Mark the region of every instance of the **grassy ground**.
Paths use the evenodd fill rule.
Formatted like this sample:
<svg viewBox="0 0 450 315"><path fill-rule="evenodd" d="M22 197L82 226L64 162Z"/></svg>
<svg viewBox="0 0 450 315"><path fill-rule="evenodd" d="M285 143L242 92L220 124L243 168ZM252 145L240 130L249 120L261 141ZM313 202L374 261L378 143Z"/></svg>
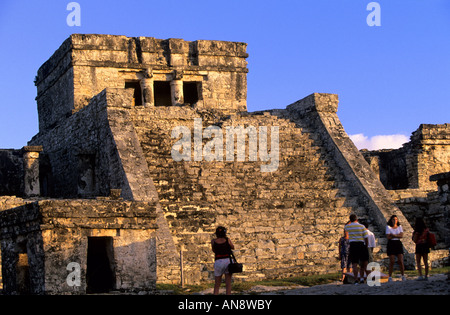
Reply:
<svg viewBox="0 0 450 315"><path fill-rule="evenodd" d="M238 282L236 281L232 283L232 291L239 293L248 290L257 285L270 286L296 286L300 285L305 286L311 286L335 282L340 280L341 276L340 273L332 273L334 274L317 275L303 276L284 279L258 281L250 282L252 281ZM203 291L214 287L213 280L211 283L207 283L200 285L186 285L182 288L180 285L162 284L157 284L157 290L166 291L170 294L187 295ZM434 268L430 270L429 275L450 273L450 267L444 267L442 268ZM417 270L406 270L405 273L408 277L414 277L418 276ZM399 271L394 271L394 276L399 275Z"/></svg>

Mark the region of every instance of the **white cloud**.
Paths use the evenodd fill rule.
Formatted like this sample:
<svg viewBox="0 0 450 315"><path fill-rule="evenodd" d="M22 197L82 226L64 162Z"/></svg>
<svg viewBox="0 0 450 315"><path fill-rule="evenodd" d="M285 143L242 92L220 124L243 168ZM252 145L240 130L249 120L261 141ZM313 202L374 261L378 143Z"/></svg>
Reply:
<svg viewBox="0 0 450 315"><path fill-rule="evenodd" d="M389 149L397 149L401 147L405 143L409 141L409 137L401 134L391 135L380 135L374 136L370 138L362 134L357 134L353 135L349 135L350 139L354 142L355 145L359 150L364 149L372 150Z"/></svg>

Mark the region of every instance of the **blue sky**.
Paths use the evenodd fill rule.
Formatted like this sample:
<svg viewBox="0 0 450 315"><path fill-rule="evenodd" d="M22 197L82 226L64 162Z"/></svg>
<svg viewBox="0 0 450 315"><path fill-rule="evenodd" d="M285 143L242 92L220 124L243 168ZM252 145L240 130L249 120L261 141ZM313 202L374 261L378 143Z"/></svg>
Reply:
<svg viewBox="0 0 450 315"><path fill-rule="evenodd" d="M0 5L0 97L0 148L21 148L39 131L36 103L36 88L33 82L38 69L71 33L94 33L133 36L148 36L165 39L172 38L238 41L248 43L248 111L282 108L314 92L338 94L340 100L338 114L347 133L369 145L371 140L381 139L381 146L389 146L392 141L404 140L423 123L435 124L450 123L450 0L379 0L381 26L368 26L366 19L371 12L366 9L371 0L238 0L216 1L209 0L109 1L77 0L81 8L81 27L66 25L68 0L1 0Z"/></svg>

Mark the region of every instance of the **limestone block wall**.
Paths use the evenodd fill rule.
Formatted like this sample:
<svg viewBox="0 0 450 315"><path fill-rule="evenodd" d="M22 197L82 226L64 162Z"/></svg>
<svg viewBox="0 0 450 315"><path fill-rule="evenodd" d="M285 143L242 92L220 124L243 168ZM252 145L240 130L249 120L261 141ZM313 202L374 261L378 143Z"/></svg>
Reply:
<svg viewBox="0 0 450 315"><path fill-rule="evenodd" d="M158 278L160 282L179 283L180 277L180 269L179 254L174 245L174 241L163 213L157 192L152 178L135 129L130 112L131 107L129 106L131 99L129 94L124 93L124 89L106 89L102 96L106 98L109 126L115 147L120 163L120 167L123 172L123 180L121 186L123 198L130 200L150 201L155 203L157 219L158 231L156 237L156 244L158 260Z"/></svg>
<svg viewBox="0 0 450 315"><path fill-rule="evenodd" d="M47 62L39 69L36 81L40 131L51 128L75 112L88 105L91 98L106 88L125 88L127 83L135 83L140 92L136 96L135 104L154 107L157 94L156 82L170 82L170 91L172 98L168 105L175 105L193 101L186 96L185 100L183 87L184 83L194 83L195 104L201 108L211 108L224 111L242 111L246 109L247 83L246 85L247 61L246 43L200 40L191 42L180 39L171 39L163 40L150 37L133 37L92 34L88 35L72 34L61 46Z"/></svg>
<svg viewBox="0 0 450 315"><path fill-rule="evenodd" d="M97 96L92 98L90 105L72 115L50 130L43 130L29 141L29 145L40 145L44 149L41 153L41 186L44 196L72 198L81 197L109 196L110 189L121 188L125 195L128 190L123 170L117 151L115 142L111 134L108 119L106 91ZM122 97L130 104L131 100L131 92L123 89ZM109 102L123 103L124 99L117 99Z"/></svg>
<svg viewBox="0 0 450 315"><path fill-rule="evenodd" d="M397 215L402 222L407 222L400 210L394 205L391 198L364 158L356 148L346 133L337 115L338 101L337 95L315 93L287 107L289 114L296 123L311 132L315 134L315 139L320 146L326 152L325 157L335 162L340 174L344 177L351 187L352 193L358 196L360 204L359 209L365 212L375 226L383 233L388 219L393 214ZM404 239L404 246L408 253L414 253L414 247L411 241ZM404 229L406 234L412 233L411 227L405 224ZM413 257L408 257L408 263L413 264Z"/></svg>
<svg viewBox="0 0 450 315"><path fill-rule="evenodd" d="M406 152L405 148L395 150L389 149L370 151L363 149L361 152L366 160L367 161L386 189L391 190L407 189L409 187L406 156Z"/></svg>
<svg viewBox="0 0 450 315"><path fill-rule="evenodd" d="M88 238L110 237L112 241L112 267L114 271L114 289L126 291L142 290L150 291L155 289L156 278L155 221L155 205L151 203L104 199L106 200L43 200L0 212L0 220L2 252L2 263L4 292L8 294L22 293L41 294L84 294L88 287L87 278L88 268ZM74 262L80 267L79 284L72 286L67 280L72 269L67 266Z"/></svg>
<svg viewBox="0 0 450 315"><path fill-rule="evenodd" d="M253 279L284 277L301 273L328 272L336 267L337 242L350 213L354 212L367 221L380 238L380 253L385 243L383 237L384 227L389 215L394 213L402 217L400 210L393 205L381 184L343 130L336 115L337 99L329 95L315 94L287 108L264 113L238 113L227 115L220 111L204 110L187 106L156 107L132 105L132 95L129 90L108 88L93 98L90 104L69 117L50 132L41 132L29 143L42 145L51 163L55 183L61 186L58 195L68 191L74 196L80 193L80 180L88 176L84 162L80 165L79 156L93 156L95 163L93 194L107 196L106 189L121 188L123 198L156 202L156 211L159 230L156 237L156 247L158 258L158 279L162 282L180 283L179 255L182 251L185 281L192 283L211 280L213 258L209 242L217 225L226 225L235 242L240 260L246 265L246 273L240 276ZM194 160L194 123L200 121L202 133L213 125L224 131L222 146L226 152L226 127L255 127L259 136L259 127L267 127L268 133L269 153L271 149L272 126L278 128L279 146L278 167L272 172L262 172L262 167L269 163L250 159L250 139L245 140L245 161L239 161L236 156L229 161L224 157L218 161ZM172 138L172 129L184 125L191 133L191 161L175 161L170 152L178 138ZM211 138L201 137L201 147L206 146ZM409 252L411 246L405 242Z"/></svg>
<svg viewBox="0 0 450 315"><path fill-rule="evenodd" d="M448 265L449 231L449 190L449 172L432 175L430 178L430 182L437 182L438 189L434 191L416 189L396 190L389 191L395 203L401 210L408 221L413 226L416 218L423 218L428 227L436 236L438 244L429 255L429 261L433 267L438 267Z"/></svg>
<svg viewBox="0 0 450 315"><path fill-rule="evenodd" d="M53 127L60 121L70 115L74 106L74 83L73 78L74 74L72 66L71 56L69 52L72 44L69 37L55 52L52 57L43 64L39 69L35 80L35 84L37 88L37 96L36 98L39 117L39 130L49 129Z"/></svg>
<svg viewBox="0 0 450 315"><path fill-rule="evenodd" d="M33 200L27 200L19 197L13 196L0 196L0 212L9 209L21 206L27 203L34 202ZM0 288L3 289L2 272L2 268L0 268ZM1 264L1 245L0 247L0 266Z"/></svg>
<svg viewBox="0 0 450 315"><path fill-rule="evenodd" d="M417 217L424 219L430 230L436 234L438 243L437 248L443 248L448 247L448 229L447 225L448 213L448 184L445 182L448 181L448 172L432 175L430 182L437 182L438 189L434 191L414 189L398 190L389 191L396 204L402 211L409 222L413 225Z"/></svg>
<svg viewBox="0 0 450 315"><path fill-rule="evenodd" d="M183 251L185 280L192 283L211 279L214 259L209 246L212 234L218 225L226 225L235 244L238 257L246 266L245 277L255 279L267 277L285 277L303 273L317 273L335 269L336 243L343 232L342 228L352 210L340 193L343 183L337 182L333 169L322 160L312 140L291 122L269 114L238 114L230 116L216 116L187 107L173 108L133 108L130 114L148 164L149 171L159 195L159 199L178 251ZM245 141L246 153L245 161L204 161L194 161L192 149L192 161L174 161L170 152L177 139L171 137L171 131L178 126L186 126L193 133L195 118L202 118L202 132L209 126L219 126L224 130L228 127L267 126L269 131L275 126L279 129L280 154L278 170L271 172L261 172L261 165L268 163L249 160L249 139ZM209 139L203 139L201 144L206 145Z"/></svg>
<svg viewBox="0 0 450 315"><path fill-rule="evenodd" d="M12 196L0 196L0 211L6 210L12 208L24 205L24 204L29 202L33 202L33 200L28 199L24 199L20 197Z"/></svg>
<svg viewBox="0 0 450 315"><path fill-rule="evenodd" d="M331 108L327 119L307 105L264 113L244 113L228 116L221 116L210 111L200 111L188 107L166 108L130 108L129 112L133 126L148 165L149 174L154 182L162 209L177 251L183 251L185 277L190 282L198 282L211 278L213 260L209 242L216 226L222 224L227 226L237 246L240 258L245 264L247 278L281 277L302 273L323 272L337 266L333 261L336 253L336 243L342 233L342 228L350 213L355 212L362 218L367 220L380 238L380 246L386 245L383 238L385 223L393 212L403 218L399 209L394 206L375 175L365 173L370 172L370 168L348 138L336 116L337 100L322 102L328 95L314 95L303 100L321 109ZM247 148L245 161L195 161L194 157L189 161L176 162L171 155L171 149L178 139L171 137L171 131L178 126L186 126L194 136L194 119L201 119L203 131L209 126L219 126L224 130L229 126L255 126L278 127L280 140L280 161L276 172L261 173L261 161L250 161ZM165 270L161 267L158 272L159 279L164 279ZM411 245L406 240L407 251L412 252ZM202 139L202 145L208 144L208 139ZM304 116L305 108L312 116ZM246 148L250 145L247 139Z"/></svg>
<svg viewBox="0 0 450 315"><path fill-rule="evenodd" d="M283 109L251 113L246 112L246 85L247 63L246 43L173 39L162 40L149 37L73 34L39 70L35 81L38 91L39 133L28 142L30 150L21 170L17 151L0 150L0 163L14 164L15 176L21 171L25 174L22 186L7 187L6 192L29 187L29 195L36 195L35 174L39 173L39 189L44 196L72 199L28 201L11 197L0 199L0 230L6 292L22 291L19 280L30 275L32 293L81 293L87 291L86 281L76 289L64 286L67 262L79 261L83 278L87 278L87 256L89 238L104 237L114 244L115 288L121 290L153 288L156 281L179 284L182 264L185 283L211 282L214 262L210 241L217 225L226 225L236 246L236 254L245 267L245 273L235 276L245 279L278 278L310 273L324 273L340 270L336 259L339 239L350 214L355 212L379 238L377 252L382 255L386 244L384 233L386 222L392 213L398 215L408 236L412 233L411 225L380 182L391 169L400 169L393 181L407 178L408 185L428 190L436 186L428 180L431 174L448 170L449 125L422 125L402 151L387 153L386 158L396 160L387 167L380 155L370 155L372 166L383 171L376 175L350 140L337 116L338 100L336 95L315 93ZM173 131L181 127L190 137L183 149L189 151L184 160L174 159L173 150L181 136ZM248 135L237 142L226 131L244 127ZM264 160L263 130L267 130L269 160ZM106 199L112 189L120 189L122 201ZM404 244L408 254L414 251L412 241L405 239ZM227 160L228 140L234 144L233 155Z"/></svg>
<svg viewBox="0 0 450 315"><path fill-rule="evenodd" d="M436 182L430 181L430 176L436 174L450 171L450 124L435 125L423 124L411 135L411 141L409 145L410 164L408 172L410 188L416 188L434 191L438 189Z"/></svg>
<svg viewBox="0 0 450 315"><path fill-rule="evenodd" d="M398 149L392 150L384 150L372 151L362 150L362 153L373 169L378 175L386 189L392 190L405 189L414 189L432 191L438 190L435 182L430 181L430 176L450 170L450 124L439 124L435 125L427 124L422 124L417 130L412 133L411 140Z"/></svg>
<svg viewBox="0 0 450 315"><path fill-rule="evenodd" d="M448 249L450 246L450 172L445 172L443 173L436 174L430 177L430 181L436 181L438 186L438 192L433 196L435 197L431 207L434 213L441 213L442 215L441 219L438 224L439 230L441 233L445 245Z"/></svg>
<svg viewBox="0 0 450 315"><path fill-rule="evenodd" d="M47 196L56 197L75 198L79 197L90 198L98 196L108 196L111 189L121 189L121 196L127 200L150 201L156 203L159 230L157 236L157 242L159 261L158 265L162 268L167 265L166 270L175 269L175 276L171 276L169 271L165 273L166 278L179 280L179 265L178 254L175 248L160 207L154 185L149 173L147 164L129 116L129 111L132 107L132 93L125 89L113 89L107 88L91 100L90 104L72 115L51 130L43 130L29 142L34 145L38 144L43 146L41 169L41 179L46 182L44 190L48 192Z"/></svg>

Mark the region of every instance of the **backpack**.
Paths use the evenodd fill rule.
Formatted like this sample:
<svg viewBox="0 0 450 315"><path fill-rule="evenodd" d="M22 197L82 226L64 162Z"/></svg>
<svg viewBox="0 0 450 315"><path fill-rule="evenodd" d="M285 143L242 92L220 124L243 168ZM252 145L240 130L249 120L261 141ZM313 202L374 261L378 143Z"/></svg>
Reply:
<svg viewBox="0 0 450 315"><path fill-rule="evenodd" d="M436 237L434 233L429 232L427 238L427 243L430 248L434 248L437 244Z"/></svg>

